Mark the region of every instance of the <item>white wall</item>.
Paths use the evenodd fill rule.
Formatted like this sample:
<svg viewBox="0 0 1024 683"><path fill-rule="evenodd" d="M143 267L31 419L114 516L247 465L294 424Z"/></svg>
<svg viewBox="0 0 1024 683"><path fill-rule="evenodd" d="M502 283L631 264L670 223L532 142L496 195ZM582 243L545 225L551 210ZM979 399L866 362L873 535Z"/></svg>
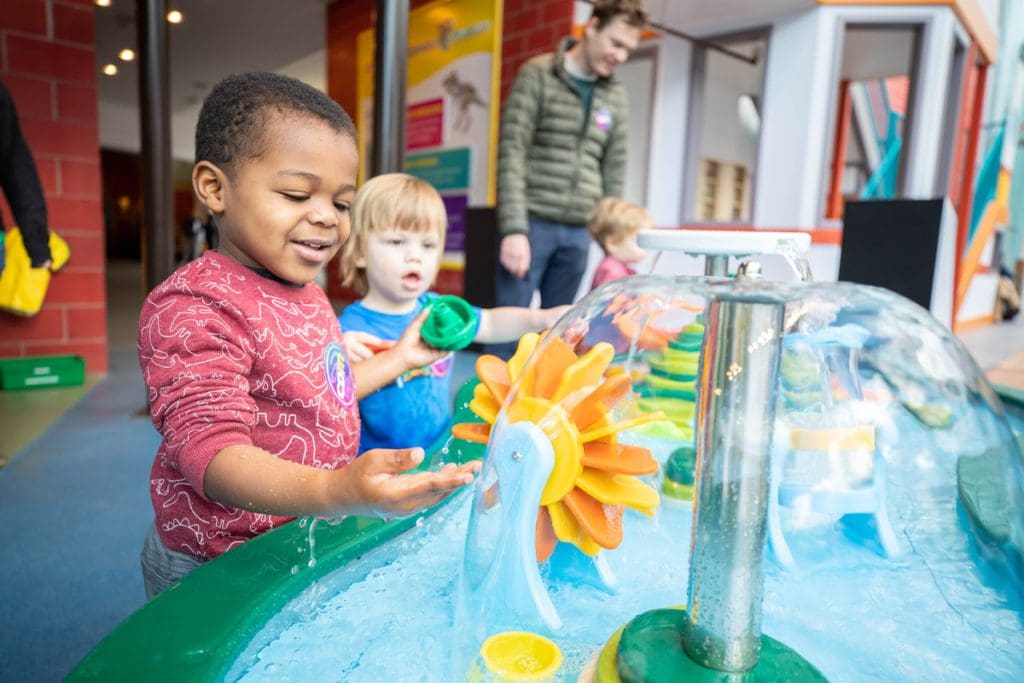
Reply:
<svg viewBox="0 0 1024 683"><path fill-rule="evenodd" d="M743 166L753 173L756 158L758 137L747 134L739 124L738 101L740 96L746 94L760 95L762 84L762 68L750 65L728 56L709 50L706 60L705 86L702 100L703 110L701 121L701 146L699 157L723 161Z"/></svg>
<svg viewBox="0 0 1024 683"><path fill-rule="evenodd" d="M832 146L827 137L828 121L835 92L834 78L838 57L835 52L838 37L838 21L822 8L780 17L773 26L767 57L760 149L754 199L753 221L755 226L770 228L815 228L821 223L820 191L823 181L822 173Z"/></svg>

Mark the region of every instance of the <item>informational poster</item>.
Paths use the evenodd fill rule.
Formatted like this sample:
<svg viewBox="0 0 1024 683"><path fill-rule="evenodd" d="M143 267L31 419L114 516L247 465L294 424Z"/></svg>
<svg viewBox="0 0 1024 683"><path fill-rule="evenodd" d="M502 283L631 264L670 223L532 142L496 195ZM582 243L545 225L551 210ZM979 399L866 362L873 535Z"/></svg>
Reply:
<svg viewBox="0 0 1024 683"><path fill-rule="evenodd" d="M448 211L449 223L442 270L462 272L464 265L464 217L467 206L493 206L499 113L501 0L437 0L409 12L405 171L430 182L441 193ZM371 28L357 35L358 101L356 120L361 148L361 176L365 178L372 145L375 34Z"/></svg>

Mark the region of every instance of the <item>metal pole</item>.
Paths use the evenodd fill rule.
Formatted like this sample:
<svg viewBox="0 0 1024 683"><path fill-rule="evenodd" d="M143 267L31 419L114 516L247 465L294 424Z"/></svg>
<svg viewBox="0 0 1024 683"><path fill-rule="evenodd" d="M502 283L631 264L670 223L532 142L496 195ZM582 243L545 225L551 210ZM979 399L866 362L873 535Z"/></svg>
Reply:
<svg viewBox="0 0 1024 683"><path fill-rule="evenodd" d="M144 281L147 292L168 277L174 269L174 233L170 138L170 109L166 7L164 0L138 0L136 8L139 61L139 85L140 101L144 231L143 250Z"/></svg>
<svg viewBox="0 0 1024 683"><path fill-rule="evenodd" d="M728 255L718 254L707 254L705 257L705 277L728 277Z"/></svg>
<svg viewBox="0 0 1024 683"><path fill-rule="evenodd" d="M406 84L409 0L376 0L375 59L375 77L372 158L371 175L402 171L404 167L405 137Z"/></svg>
<svg viewBox="0 0 1024 683"><path fill-rule="evenodd" d="M688 618L684 628L683 647L692 660L705 667L728 672L743 672L755 666L759 658L761 614L763 595L763 559L769 485L769 461L775 405L774 394L780 358L784 305L740 287L738 292L723 295L710 303L706 324L704 352L698 395L699 432L692 551L689 579ZM737 280L748 278L742 271Z"/></svg>

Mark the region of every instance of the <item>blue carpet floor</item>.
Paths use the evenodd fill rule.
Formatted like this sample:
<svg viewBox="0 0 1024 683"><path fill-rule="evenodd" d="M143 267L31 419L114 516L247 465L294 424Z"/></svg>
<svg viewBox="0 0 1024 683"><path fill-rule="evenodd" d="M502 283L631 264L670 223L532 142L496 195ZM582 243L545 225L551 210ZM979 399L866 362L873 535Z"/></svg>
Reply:
<svg viewBox="0 0 1024 683"><path fill-rule="evenodd" d="M112 351L110 374L40 437L18 453L0 473L0 546L5 552L0 578L0 679L8 681L59 681L109 631L145 601L138 561L139 547L152 518L147 486L149 470L159 439L148 417L136 415L145 405L145 395L134 351Z"/></svg>

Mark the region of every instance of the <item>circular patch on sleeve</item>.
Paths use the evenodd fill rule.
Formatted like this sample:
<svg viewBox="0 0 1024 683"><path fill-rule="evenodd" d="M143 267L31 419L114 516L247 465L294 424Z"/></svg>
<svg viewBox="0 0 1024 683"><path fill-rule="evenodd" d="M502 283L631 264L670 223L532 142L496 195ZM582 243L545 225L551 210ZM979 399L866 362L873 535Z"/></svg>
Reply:
<svg viewBox="0 0 1024 683"><path fill-rule="evenodd" d="M331 392L344 408L351 408L355 402L354 380L346 356L338 342L332 342L325 348L323 365L327 384Z"/></svg>

